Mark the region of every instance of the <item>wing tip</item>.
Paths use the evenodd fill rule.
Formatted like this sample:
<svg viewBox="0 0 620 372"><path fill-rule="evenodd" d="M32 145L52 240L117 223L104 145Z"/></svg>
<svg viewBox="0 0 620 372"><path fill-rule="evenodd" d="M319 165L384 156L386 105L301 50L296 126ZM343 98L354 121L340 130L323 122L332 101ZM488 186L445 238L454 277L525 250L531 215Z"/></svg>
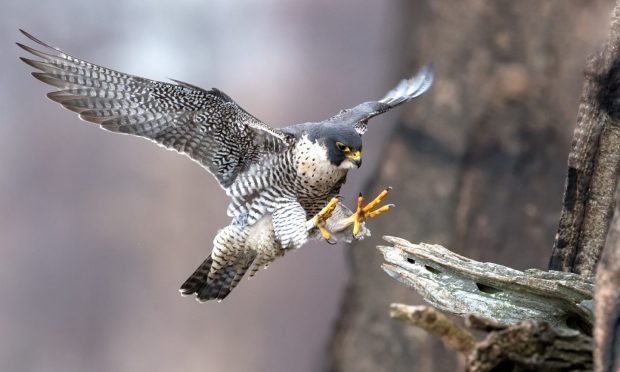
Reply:
<svg viewBox="0 0 620 372"><path fill-rule="evenodd" d="M32 41L38 44L48 48L53 49L57 51L61 51L57 48L53 47L37 38L28 32L23 29L19 28L18 30L25 36Z"/></svg>
<svg viewBox="0 0 620 372"><path fill-rule="evenodd" d="M35 52L37 52L36 50L26 45L19 42L15 42L16 45L27 52L28 52L32 54L37 55Z"/></svg>
<svg viewBox="0 0 620 372"><path fill-rule="evenodd" d="M416 76L420 76L424 80L424 84L428 87L423 91L426 91L432 84L434 80L434 68L433 63L428 63L422 67L416 75Z"/></svg>
<svg viewBox="0 0 620 372"><path fill-rule="evenodd" d="M35 60L24 57L19 57L20 60L26 64L38 70L43 72L51 70L48 67L45 62Z"/></svg>
<svg viewBox="0 0 620 372"><path fill-rule="evenodd" d="M18 31L25 36L29 38L33 37L28 32L21 28L18 28Z"/></svg>
<svg viewBox="0 0 620 372"><path fill-rule="evenodd" d="M399 82L396 87L389 91L379 102L387 104L393 107L400 104L411 100L423 94L432 86L434 79L434 71L432 63L428 63L419 69L417 73L412 77L408 79L404 79Z"/></svg>

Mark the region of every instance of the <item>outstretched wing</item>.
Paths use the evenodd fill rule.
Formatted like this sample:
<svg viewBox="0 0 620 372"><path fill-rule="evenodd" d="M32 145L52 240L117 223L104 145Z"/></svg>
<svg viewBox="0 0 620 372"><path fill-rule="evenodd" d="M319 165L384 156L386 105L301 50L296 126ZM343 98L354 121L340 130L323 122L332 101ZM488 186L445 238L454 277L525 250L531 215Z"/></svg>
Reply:
<svg viewBox="0 0 620 372"><path fill-rule="evenodd" d="M24 31L19 30L28 38L46 49L45 53L19 43L16 44L41 60L20 59L40 71L31 73L35 78L58 89L46 95L66 108L79 114L80 119L98 124L106 130L148 138L165 147L186 155L210 171L224 188L230 186L238 174L246 169L250 164L266 154L280 151L290 144L287 135L266 125L241 108L228 96L217 89L205 90L189 84L176 81L174 85L123 73L80 60L42 42Z"/></svg>
<svg viewBox="0 0 620 372"><path fill-rule="evenodd" d="M434 75L431 65L426 65L420 69L418 73L412 78L402 80L395 88L390 91L379 101L372 101L363 103L353 108L341 111L339 114L330 119L330 121L352 124L361 136L367 131L367 122L370 118L383 113L401 104L409 101L421 95L429 89L433 82Z"/></svg>

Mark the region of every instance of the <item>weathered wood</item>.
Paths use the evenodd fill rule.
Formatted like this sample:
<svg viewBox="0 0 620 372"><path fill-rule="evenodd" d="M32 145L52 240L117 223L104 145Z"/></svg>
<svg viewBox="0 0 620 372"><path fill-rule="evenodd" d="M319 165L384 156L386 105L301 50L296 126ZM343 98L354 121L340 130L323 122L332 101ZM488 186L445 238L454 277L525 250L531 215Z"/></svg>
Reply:
<svg viewBox="0 0 620 372"><path fill-rule="evenodd" d="M591 371L593 366L592 355L593 342L590 333L593 326L592 301L593 277L564 272L545 272L538 270L520 271L496 264L478 262L456 254L439 245L413 244L399 238L384 237L392 246L378 247L387 262L382 267L392 277L420 293L425 300L441 310L466 317L468 327L490 332L484 340L473 345L473 336L466 330L456 325L441 313L429 307L410 307L398 304L392 304L391 315L407 321L441 337L448 346L467 355L467 370L471 372L500 371Z"/></svg>
<svg viewBox="0 0 620 372"><path fill-rule="evenodd" d="M592 294L594 284L592 276L581 276L576 274L563 272L546 272L534 269L523 271L515 270L498 264L478 262L456 254L441 246L422 243L413 244L403 239L391 237L383 238L393 245L377 247L383 254L385 261L381 268L392 277L416 290L427 302L444 311L462 316L473 314L492 319L501 323L514 324L524 320L544 321L559 329L577 329L589 334L593 328Z"/></svg>
<svg viewBox="0 0 620 372"><path fill-rule="evenodd" d="M472 372L511 371L543 371L548 372L571 371L592 371L592 338L575 330L557 329L545 323L529 321L525 321L502 330L491 332L484 340L477 344L472 353L468 356L467 371Z"/></svg>
<svg viewBox="0 0 620 372"><path fill-rule="evenodd" d="M483 331L488 333L493 331L497 331L507 329L510 325L502 323L486 318L481 317L473 314L468 314L465 318L465 323L468 328Z"/></svg>
<svg viewBox="0 0 620 372"><path fill-rule="evenodd" d="M612 15L611 31L603 52L589 58L586 69L587 73L583 88L577 123L569 156L562 211L549 265L549 269L589 274L594 273L599 258L604 247L608 229L612 218L615 200L614 196L620 172L620 89L620 15L620 3L617 3Z"/></svg>
<svg viewBox="0 0 620 372"><path fill-rule="evenodd" d="M594 296L595 300L595 311L596 323L594 331L595 346L594 357L597 372L612 372L620 369L620 292L618 288L620 281L620 187L616 194L616 206L615 215L607 239L604 251L597 269L596 278L596 284Z"/></svg>
<svg viewBox="0 0 620 372"><path fill-rule="evenodd" d="M589 59L586 80L584 84L577 125L570 155L562 213L549 265L550 269L569 271L580 273L593 273L600 258L600 263L596 271L596 317L594 358L596 371L614 372L620 368L620 296L617 291L620 280L620 211L617 204L620 200L618 193L618 181L620 174L620 1L617 1L613 11L609 37L603 51Z"/></svg>
<svg viewBox="0 0 620 372"><path fill-rule="evenodd" d="M470 353L473 349L476 343L475 337L467 330L459 326L446 316L432 307L426 306L412 306L403 304L393 303L390 308L390 317L421 328L440 337L446 346L451 349L466 354Z"/></svg>

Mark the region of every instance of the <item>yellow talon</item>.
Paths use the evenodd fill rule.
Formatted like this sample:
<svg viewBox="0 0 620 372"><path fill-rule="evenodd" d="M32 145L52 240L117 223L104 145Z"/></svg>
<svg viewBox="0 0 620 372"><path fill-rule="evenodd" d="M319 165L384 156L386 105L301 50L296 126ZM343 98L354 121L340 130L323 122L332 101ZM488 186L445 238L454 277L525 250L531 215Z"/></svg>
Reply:
<svg viewBox="0 0 620 372"><path fill-rule="evenodd" d="M322 216L323 219L326 220L328 219L340 200L339 197L333 197L328 203L319 213L318 215Z"/></svg>
<svg viewBox="0 0 620 372"><path fill-rule="evenodd" d="M357 208L355 213L354 216L356 216L353 221L354 223L353 232L354 236L358 234L361 227L361 223L363 220L363 216L360 216L360 211L363 211L363 203L364 199L361 193L360 193L358 197L357 204Z"/></svg>
<svg viewBox="0 0 620 372"><path fill-rule="evenodd" d="M324 227L321 225L317 225L318 228L322 236L325 240L330 240L331 236L330 232Z"/></svg>
<svg viewBox="0 0 620 372"><path fill-rule="evenodd" d="M364 207L364 212L367 212L371 210L376 206L388 195L390 190L391 190L391 186L381 191L381 192L378 196Z"/></svg>
<svg viewBox="0 0 620 372"><path fill-rule="evenodd" d="M325 227L325 222L330 218L332 213L340 200L339 197L333 197L321 211L314 216L313 220L314 224L319 230L321 234L324 239L329 241L331 237L330 233Z"/></svg>
<svg viewBox="0 0 620 372"><path fill-rule="evenodd" d="M365 206L363 204L364 199L361 193L358 197L357 204L357 208L354 214L352 214L349 218L353 224L353 228L352 232L354 236L358 235L361 228L361 223L367 220L375 217L389 210L394 205L385 205L373 210L389 193L392 187L388 187L382 191L379 195Z"/></svg>
<svg viewBox="0 0 620 372"><path fill-rule="evenodd" d="M383 206L374 211L368 213L366 216L367 219L373 218L377 216L382 213L386 212L393 206L389 205L384 205L386 206Z"/></svg>

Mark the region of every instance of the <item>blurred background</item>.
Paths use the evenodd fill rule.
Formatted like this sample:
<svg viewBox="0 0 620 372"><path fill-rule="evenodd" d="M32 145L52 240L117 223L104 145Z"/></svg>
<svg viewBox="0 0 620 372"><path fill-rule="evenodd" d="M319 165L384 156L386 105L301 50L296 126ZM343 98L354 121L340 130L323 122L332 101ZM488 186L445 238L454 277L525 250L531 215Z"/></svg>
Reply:
<svg viewBox="0 0 620 372"><path fill-rule="evenodd" d="M195 1L96 1L62 0L51 2L4 0L1 18L0 163L0 371L345 371L456 370L460 364L432 336L389 320L389 302L420 303L420 298L382 273L376 246L383 234L442 244L474 259L510 265L515 268L546 267L559 214L566 159L577 111L586 56L597 51L605 37L613 1L465 1L397 0L285 1L281 0ZM364 167L350 175L344 194L349 205L360 190L372 195L387 185L395 186L390 199L398 205L391 215L369 223L374 236L351 247L314 242L278 261L238 287L224 302L201 304L178 295L177 288L210 252L213 235L226 223L226 199L213 178L191 161L138 138L110 134L86 123L44 97L50 89L27 75L31 69L16 58L25 54L12 43L25 40L18 27L73 55L114 69L159 80L174 78L208 88L217 86L258 118L276 127L322 119L365 100L378 99L399 80L429 61L436 67L436 84L428 94L394 113L374 118L365 137Z"/></svg>

